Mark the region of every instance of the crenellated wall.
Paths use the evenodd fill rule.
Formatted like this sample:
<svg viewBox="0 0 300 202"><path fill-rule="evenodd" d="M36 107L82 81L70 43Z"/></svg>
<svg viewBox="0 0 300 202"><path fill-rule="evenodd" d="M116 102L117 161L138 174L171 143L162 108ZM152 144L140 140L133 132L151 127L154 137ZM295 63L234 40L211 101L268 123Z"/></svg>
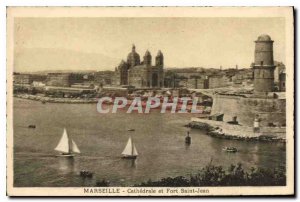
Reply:
<svg viewBox="0 0 300 202"><path fill-rule="evenodd" d="M258 98L247 98L239 96L223 95L213 95L213 103L212 110L211 114L220 113L224 113L224 121L226 122L232 120L232 117L237 116L237 121L241 124L247 126L253 126L253 122L256 114L258 114L261 120L261 126L266 126L270 123L273 123L279 126L282 126L286 124L286 99Z"/></svg>

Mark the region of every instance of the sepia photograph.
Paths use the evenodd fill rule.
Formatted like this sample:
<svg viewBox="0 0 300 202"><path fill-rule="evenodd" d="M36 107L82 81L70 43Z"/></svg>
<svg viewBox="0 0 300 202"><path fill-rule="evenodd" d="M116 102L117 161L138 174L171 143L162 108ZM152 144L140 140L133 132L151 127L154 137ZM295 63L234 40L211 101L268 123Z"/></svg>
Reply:
<svg viewBox="0 0 300 202"><path fill-rule="evenodd" d="M7 7L7 192L8 196L208 196L261 195L294 195L294 7Z"/></svg>

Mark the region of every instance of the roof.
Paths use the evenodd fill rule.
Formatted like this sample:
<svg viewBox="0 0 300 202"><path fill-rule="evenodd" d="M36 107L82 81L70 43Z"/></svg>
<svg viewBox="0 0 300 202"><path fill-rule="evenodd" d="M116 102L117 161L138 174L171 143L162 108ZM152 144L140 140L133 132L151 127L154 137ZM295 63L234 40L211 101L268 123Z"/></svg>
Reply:
<svg viewBox="0 0 300 202"><path fill-rule="evenodd" d="M127 58L130 59L128 58L133 59L138 59L139 61L140 57L139 55L135 50L135 46L133 43L132 50L128 55Z"/></svg>
<svg viewBox="0 0 300 202"><path fill-rule="evenodd" d="M163 56L163 55L160 49L157 54L157 56Z"/></svg>
<svg viewBox="0 0 300 202"><path fill-rule="evenodd" d="M128 58L140 58L139 54L135 52L131 52L128 54Z"/></svg>
<svg viewBox="0 0 300 202"><path fill-rule="evenodd" d="M258 41L272 41L270 36L266 34L263 34L259 36L257 40Z"/></svg>
<svg viewBox="0 0 300 202"><path fill-rule="evenodd" d="M127 65L125 61L123 60L122 60L119 65L119 67L126 67Z"/></svg>
<svg viewBox="0 0 300 202"><path fill-rule="evenodd" d="M149 51L148 49L145 53L145 56L151 56L150 52Z"/></svg>
<svg viewBox="0 0 300 202"><path fill-rule="evenodd" d="M285 74L286 73L286 69L285 68L281 70L280 73L281 74Z"/></svg>

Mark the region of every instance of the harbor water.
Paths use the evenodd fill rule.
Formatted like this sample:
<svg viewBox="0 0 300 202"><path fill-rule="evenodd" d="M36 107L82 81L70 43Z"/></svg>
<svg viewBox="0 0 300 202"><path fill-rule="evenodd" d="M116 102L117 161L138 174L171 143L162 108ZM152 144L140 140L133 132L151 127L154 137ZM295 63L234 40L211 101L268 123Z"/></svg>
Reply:
<svg viewBox="0 0 300 202"><path fill-rule="evenodd" d="M279 143L249 142L214 138L206 135L204 131L194 129L190 131L191 143L188 147L185 143L185 137L188 129L184 126L196 114L161 114L159 110L153 110L150 114L127 113L123 110L116 113L101 114L97 111L96 104L83 104L43 103L26 99L14 98L13 116L14 166L14 186L21 187L62 187L95 186L96 182L104 179L109 180L111 186L129 186L149 180L158 180L165 177L188 176L196 173L211 162L215 165L221 165L227 168L232 164L241 163L247 169L254 167L272 168L285 166L285 144ZM69 135L76 143L81 152L72 159L54 156L59 153L54 150L62 135L64 127ZM121 159L121 154L130 136L131 136L139 155L136 160ZM79 174L80 170L87 170L94 173L93 178L81 178ZM227 153L221 150L225 146L236 147L239 152L235 153ZM28 125L35 125L37 128L28 128ZM135 131L128 131L128 129L135 129Z"/></svg>

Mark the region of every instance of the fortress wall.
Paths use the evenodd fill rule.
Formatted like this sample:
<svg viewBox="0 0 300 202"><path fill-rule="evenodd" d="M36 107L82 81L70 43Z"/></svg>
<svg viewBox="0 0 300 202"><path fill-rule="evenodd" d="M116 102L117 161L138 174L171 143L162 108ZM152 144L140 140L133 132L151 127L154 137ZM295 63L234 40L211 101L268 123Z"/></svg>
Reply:
<svg viewBox="0 0 300 202"><path fill-rule="evenodd" d="M247 126L253 126L253 122L256 114L258 114L261 120L261 126L266 126L272 122L280 126L286 123L286 99L276 99L254 98L246 98L237 96L221 95L214 95L213 99L212 114L219 113L224 113L224 122L231 121L233 116L237 116L237 119L240 124Z"/></svg>

